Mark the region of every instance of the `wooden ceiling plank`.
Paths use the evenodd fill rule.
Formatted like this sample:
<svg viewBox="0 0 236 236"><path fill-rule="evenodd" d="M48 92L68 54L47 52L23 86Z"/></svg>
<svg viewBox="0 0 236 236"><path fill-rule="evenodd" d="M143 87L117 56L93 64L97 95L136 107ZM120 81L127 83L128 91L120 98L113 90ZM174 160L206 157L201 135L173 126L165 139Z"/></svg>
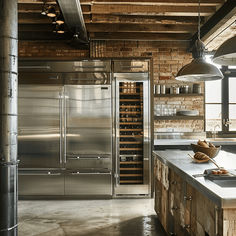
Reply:
<svg viewBox="0 0 236 236"><path fill-rule="evenodd" d="M35 13L39 12L39 14L42 10L42 6L44 5L40 4L30 4L22 3L18 3L18 12L21 13L26 13L28 12ZM91 12L90 5L84 5L82 6L81 7L84 15L85 14L90 14ZM59 11L59 6L57 5L55 5L55 8L58 13Z"/></svg>
<svg viewBox="0 0 236 236"><path fill-rule="evenodd" d="M153 6L131 5L121 5L117 6L111 5L104 5L100 4L102 5L92 5L91 8L91 13L100 14L110 14L129 15L133 15L131 14L140 15L170 15L189 16L194 16L198 15L198 7L189 6ZM211 15L215 12L216 8L214 7L201 7L201 15L203 16L207 15Z"/></svg>
<svg viewBox="0 0 236 236"><path fill-rule="evenodd" d="M51 24L52 22L50 18L42 15L41 14L29 13L18 13L18 23L21 24Z"/></svg>
<svg viewBox="0 0 236 236"><path fill-rule="evenodd" d="M123 4L142 5L155 5L159 6L163 5L165 6L169 5L188 6L198 6L198 0L154 0L138 0L140 1L132 0L92 0L94 1L88 0L80 0L81 4ZM201 0L201 6L219 6L219 5L224 3L224 0Z"/></svg>
<svg viewBox="0 0 236 236"><path fill-rule="evenodd" d="M26 32L53 32L54 26L51 24L19 24L18 29L19 32L23 31Z"/></svg>
<svg viewBox="0 0 236 236"><path fill-rule="evenodd" d="M201 33L201 38L204 42L221 27L229 20L236 15L236 1L234 0L227 0L221 8L217 10L217 12L202 26L200 31ZM197 38L197 33L194 34L192 38L192 46Z"/></svg>
<svg viewBox="0 0 236 236"><path fill-rule="evenodd" d="M166 34L156 33L148 33L150 34L144 33L125 33L119 32L121 33L90 33L90 39L93 40L133 40L138 41L136 40L153 41L166 41L164 40L171 41L182 41L184 40L189 41L190 37L191 39L191 34L170 34L164 33Z"/></svg>
<svg viewBox="0 0 236 236"><path fill-rule="evenodd" d="M162 24L111 24L96 24L92 23L94 24L86 24L86 29L87 27L88 32L134 32L158 33L162 32L169 33L185 33L194 32L197 30L197 26L193 27L191 24L191 26L185 25Z"/></svg>
<svg viewBox="0 0 236 236"><path fill-rule="evenodd" d="M46 1L38 0L18 0L18 5L19 3L24 4L42 4L40 5L44 4L44 2L47 4L53 4L51 5L56 4L57 4L55 0L44 0Z"/></svg>
<svg viewBox="0 0 236 236"><path fill-rule="evenodd" d="M92 17L91 22L94 23L101 23L114 24L118 23L137 24L137 23L144 24L179 24L192 25L196 25L198 21L198 17L185 16L181 17L175 16L140 16L130 15L126 16L120 15L112 15L96 14L92 14ZM202 16L202 20L203 22L203 18Z"/></svg>

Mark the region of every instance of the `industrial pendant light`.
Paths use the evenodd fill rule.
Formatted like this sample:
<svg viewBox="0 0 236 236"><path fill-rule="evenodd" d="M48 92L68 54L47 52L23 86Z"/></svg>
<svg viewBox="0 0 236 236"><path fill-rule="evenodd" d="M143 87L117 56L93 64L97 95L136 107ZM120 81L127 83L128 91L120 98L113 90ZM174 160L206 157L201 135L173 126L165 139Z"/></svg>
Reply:
<svg viewBox="0 0 236 236"><path fill-rule="evenodd" d="M214 63L226 66L232 65L236 65L236 36L234 36L223 43L217 50L213 58L213 61Z"/></svg>
<svg viewBox="0 0 236 236"><path fill-rule="evenodd" d="M191 82L196 82L209 81L223 79L223 75L219 69L215 66L211 64L206 62L203 55L204 53L205 48L203 43L200 39L200 0L198 2L198 38L195 42L192 52L193 58L192 62L182 67L177 74L176 78L175 79L180 81Z"/></svg>

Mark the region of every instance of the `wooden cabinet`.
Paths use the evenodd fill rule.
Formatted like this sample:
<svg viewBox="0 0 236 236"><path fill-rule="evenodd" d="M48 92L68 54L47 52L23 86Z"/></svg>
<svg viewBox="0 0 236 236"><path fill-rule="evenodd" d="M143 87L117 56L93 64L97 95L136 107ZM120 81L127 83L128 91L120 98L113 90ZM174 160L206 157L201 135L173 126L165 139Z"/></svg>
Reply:
<svg viewBox="0 0 236 236"><path fill-rule="evenodd" d="M155 160L155 208L157 215L168 235L187 236L213 236L220 235L234 236L235 234L223 234L222 229L223 220L222 215L222 210L217 207L214 203L204 196L196 189L189 184L176 173L159 160Z"/></svg>

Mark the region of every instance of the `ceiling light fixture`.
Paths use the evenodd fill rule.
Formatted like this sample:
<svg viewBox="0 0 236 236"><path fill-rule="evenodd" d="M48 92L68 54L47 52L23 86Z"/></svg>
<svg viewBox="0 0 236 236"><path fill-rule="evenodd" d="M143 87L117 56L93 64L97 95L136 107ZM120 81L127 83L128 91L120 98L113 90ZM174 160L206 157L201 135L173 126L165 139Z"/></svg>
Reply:
<svg viewBox="0 0 236 236"><path fill-rule="evenodd" d="M63 24L64 24L64 18L61 12L56 18L56 23L60 25Z"/></svg>
<svg viewBox="0 0 236 236"><path fill-rule="evenodd" d="M47 13L47 16L50 17L56 17L56 12L54 7L53 6L49 6Z"/></svg>
<svg viewBox="0 0 236 236"><path fill-rule="evenodd" d="M223 79L223 75L219 69L215 66L211 64L206 62L204 58L204 53L205 47L203 43L200 38L200 0L198 2L198 38L195 42L192 52L193 58L192 62L182 67L177 74L176 78L175 79L180 81L191 82L196 82L209 81Z"/></svg>
<svg viewBox="0 0 236 236"><path fill-rule="evenodd" d="M41 15L42 15L46 16L47 14L47 9L45 1L44 2L42 8Z"/></svg>
<svg viewBox="0 0 236 236"><path fill-rule="evenodd" d="M213 60L214 63L219 64L224 66L235 65L236 65L236 36L234 36L226 41L219 47L214 55Z"/></svg>
<svg viewBox="0 0 236 236"><path fill-rule="evenodd" d="M60 34L64 34L65 33L65 29L64 24L60 24L62 25L57 25L56 28L56 33Z"/></svg>

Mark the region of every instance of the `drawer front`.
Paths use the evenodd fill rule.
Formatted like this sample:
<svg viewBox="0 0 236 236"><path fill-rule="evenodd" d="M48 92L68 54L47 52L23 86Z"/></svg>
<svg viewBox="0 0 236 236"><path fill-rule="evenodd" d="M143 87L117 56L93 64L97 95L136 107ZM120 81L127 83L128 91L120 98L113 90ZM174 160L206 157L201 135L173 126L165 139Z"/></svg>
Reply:
<svg viewBox="0 0 236 236"><path fill-rule="evenodd" d="M34 196L32 195L40 196L44 196L49 195L47 196L60 195L64 195L64 176L63 174L59 172L41 171L19 171L19 195L22 196Z"/></svg>
<svg viewBox="0 0 236 236"><path fill-rule="evenodd" d="M81 169L86 168L107 169L111 169L112 165L111 164L111 156L67 156L66 168L69 169Z"/></svg>
<svg viewBox="0 0 236 236"><path fill-rule="evenodd" d="M81 196L92 195L94 196L99 195L107 195L111 196L112 194L112 188L111 173L109 172L105 173L87 172L81 172L77 171L79 172L68 172L65 176L65 194L68 195L83 195Z"/></svg>

